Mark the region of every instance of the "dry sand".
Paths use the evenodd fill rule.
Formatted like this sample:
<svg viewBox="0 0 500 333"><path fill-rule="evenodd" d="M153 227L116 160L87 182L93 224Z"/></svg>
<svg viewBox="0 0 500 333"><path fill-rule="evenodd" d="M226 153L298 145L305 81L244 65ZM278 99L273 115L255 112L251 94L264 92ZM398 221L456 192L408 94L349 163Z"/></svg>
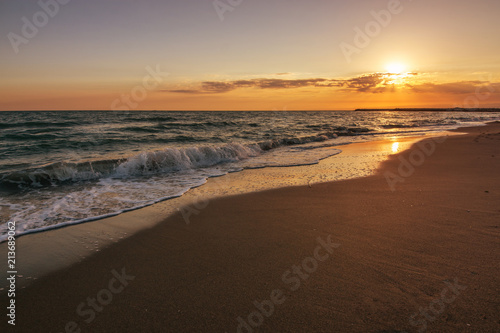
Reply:
<svg viewBox="0 0 500 333"><path fill-rule="evenodd" d="M82 262L43 278L16 294L17 314L15 332L103 332L236 332L239 324L242 332L419 332L500 332L500 140L500 123L470 129L467 135L449 137L446 141L428 139L383 163L377 174L370 177L272 190L213 200L190 216L190 223L186 224L182 214L176 214L157 226L115 244ZM387 180L387 174L395 184L392 189ZM5 316L0 325L2 332L6 324ZM255 301L265 307L258 312Z"/></svg>

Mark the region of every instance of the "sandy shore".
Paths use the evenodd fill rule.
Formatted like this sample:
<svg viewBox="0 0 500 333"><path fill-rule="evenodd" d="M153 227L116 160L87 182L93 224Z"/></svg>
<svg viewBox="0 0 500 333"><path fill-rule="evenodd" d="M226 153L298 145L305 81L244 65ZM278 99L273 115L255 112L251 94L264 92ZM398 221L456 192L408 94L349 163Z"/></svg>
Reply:
<svg viewBox="0 0 500 333"><path fill-rule="evenodd" d="M445 140L428 139L383 163L376 175L363 178L279 189L228 197L187 207L160 224L115 244L71 267L54 273L17 292L15 332L179 332L284 332L500 332L500 229L500 123L470 129L467 135L449 137ZM0 328L3 332L8 322L4 315Z"/></svg>
<svg viewBox="0 0 500 333"><path fill-rule="evenodd" d="M140 209L92 222L73 225L40 233L34 233L17 238L17 255L24 259L17 261L17 269L22 277L15 280L19 288L23 288L37 279L53 272L75 264L115 243L123 240L140 231L153 227L178 211L179 207L188 206L196 207L211 199L284 187L306 185L311 186L316 183L349 179L371 175L375 173L381 162L385 161L390 155L409 148L412 144L422 139L421 137L392 137L385 140L370 141L339 146L342 150L341 154L322 160L318 164L283 168L249 169L215 178L210 178L203 186L192 189L180 197L168 200ZM8 287L6 270L0 261L0 293ZM6 242L0 244L0 257L6 257L8 251ZM445 131L442 135L451 135Z"/></svg>

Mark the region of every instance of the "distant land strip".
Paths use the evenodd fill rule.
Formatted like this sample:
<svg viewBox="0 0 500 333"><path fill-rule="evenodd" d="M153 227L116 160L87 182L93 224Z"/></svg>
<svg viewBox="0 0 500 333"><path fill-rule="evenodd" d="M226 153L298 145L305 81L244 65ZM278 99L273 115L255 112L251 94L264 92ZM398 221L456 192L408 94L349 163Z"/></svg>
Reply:
<svg viewBox="0 0 500 333"><path fill-rule="evenodd" d="M458 112L500 112L500 108L460 108L455 108L391 108L393 109L387 108L378 109L376 108L364 108L356 109L353 111L405 111L428 112L451 112L449 111Z"/></svg>

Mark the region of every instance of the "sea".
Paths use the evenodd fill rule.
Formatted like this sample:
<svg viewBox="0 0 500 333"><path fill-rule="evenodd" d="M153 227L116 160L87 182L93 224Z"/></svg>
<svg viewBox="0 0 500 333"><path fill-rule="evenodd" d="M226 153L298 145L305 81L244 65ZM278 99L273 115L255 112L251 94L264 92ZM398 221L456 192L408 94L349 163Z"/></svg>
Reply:
<svg viewBox="0 0 500 333"><path fill-rule="evenodd" d="M7 238L7 221L16 221L18 235L109 217L183 195L191 189L202 185L211 177L216 177L250 168L283 167L314 164L321 160L341 153L342 146L346 144L404 136L416 136L445 131L465 126L473 126L500 119L500 112L402 112L380 111L261 111L257 112L171 111L17 111L13 112L0 112L0 225L0 242Z"/></svg>

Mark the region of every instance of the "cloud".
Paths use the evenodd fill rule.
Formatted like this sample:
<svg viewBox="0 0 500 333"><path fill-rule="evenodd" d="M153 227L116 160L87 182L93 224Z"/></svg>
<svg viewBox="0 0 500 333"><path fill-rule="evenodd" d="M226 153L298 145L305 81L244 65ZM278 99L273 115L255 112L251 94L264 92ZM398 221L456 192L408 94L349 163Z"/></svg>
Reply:
<svg viewBox="0 0 500 333"><path fill-rule="evenodd" d="M198 90L183 89L179 89L177 90L160 90L163 92L183 93L188 94L196 94L201 92Z"/></svg>
<svg viewBox="0 0 500 333"><path fill-rule="evenodd" d="M403 75L388 73L371 73L349 78L330 79L324 78L292 79L263 78L244 80L222 81L207 81L201 82L198 89L189 89L163 90L163 92L192 94L217 94L229 92L238 89L248 88L261 89L291 89L312 87L325 88L337 88L341 91L348 92L379 93L396 91L397 88L416 93L466 94L475 93L479 86L483 90L491 92L500 92L500 84L487 81L463 81L447 83L433 83L429 82L416 84L411 84L411 77L421 75L421 73L411 72Z"/></svg>
<svg viewBox="0 0 500 333"><path fill-rule="evenodd" d="M496 92L500 92L500 83L492 83L488 81L458 81L460 82L443 83L439 84L433 83L424 83L417 85L407 85L408 88L414 92L419 93L430 93L453 94L472 94L477 92L479 93Z"/></svg>
<svg viewBox="0 0 500 333"><path fill-rule="evenodd" d="M342 82L342 86L347 88L356 90L361 92L365 92L375 88L381 84L386 84L387 77L391 74L377 73L373 73L375 74L370 74L357 77L350 79L345 80Z"/></svg>
<svg viewBox="0 0 500 333"><path fill-rule="evenodd" d="M182 93L191 93L206 94L223 93L242 88L276 89L286 89L310 87L340 87L344 84L342 80L320 78L302 79L294 79L288 80L282 79L261 78L257 79L228 81L207 81L201 82L201 89L187 89L163 90L163 92Z"/></svg>
<svg viewBox="0 0 500 333"><path fill-rule="evenodd" d="M240 88L278 89L284 89L308 87L314 86L317 87L323 87L340 86L339 80L326 79L322 78L304 79L284 80L286 79L273 79L261 78L259 79L228 81L207 81L201 82L201 88L197 90L188 89L166 90L161 90L165 92L184 93L197 93L201 94L208 93L225 93Z"/></svg>
<svg viewBox="0 0 500 333"><path fill-rule="evenodd" d="M218 93L227 92L235 89L234 84L230 82L202 82L202 91L209 93Z"/></svg>

